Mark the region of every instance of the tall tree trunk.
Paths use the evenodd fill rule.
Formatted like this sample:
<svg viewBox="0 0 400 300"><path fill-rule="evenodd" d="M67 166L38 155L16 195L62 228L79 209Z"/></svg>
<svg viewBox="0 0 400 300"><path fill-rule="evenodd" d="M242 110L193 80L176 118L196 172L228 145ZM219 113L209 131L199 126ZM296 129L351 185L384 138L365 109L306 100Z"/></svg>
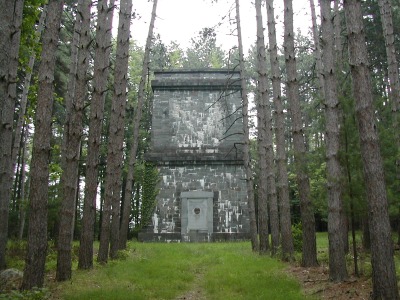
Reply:
<svg viewBox="0 0 400 300"><path fill-rule="evenodd" d="M25 119L26 107L27 107L29 90L30 88L32 74L36 58L36 54L34 50L30 57L24 80L22 93L21 98L19 105L19 110L17 123L14 132L14 138L12 154L13 172L15 169L15 165L17 160L17 156L19 152L22 130ZM43 31L45 19L46 19L47 5L45 5L41 14L38 27L36 33L36 43L39 43L41 34L42 30Z"/></svg>
<svg viewBox="0 0 400 300"><path fill-rule="evenodd" d="M257 44L258 82L258 89L259 99L261 103L261 122L262 140L261 142L262 152L266 152L263 158L264 162L261 161L261 154L260 157L260 165L265 164L264 168L261 169L260 178L265 178L264 182L260 184L266 186L268 203L270 214L270 222L272 242L272 255L275 255L279 246L279 219L277 198L275 178L273 139L272 116L269 101L269 94L267 89L268 83L265 46L263 25L261 9L261 1L257 0L256 3L257 27Z"/></svg>
<svg viewBox="0 0 400 300"><path fill-rule="evenodd" d="M153 5L150 24L146 43L140 82L138 90L138 97L134 120L134 127L132 139L133 143L129 153L128 173L125 185L125 190L124 194L122 215L119 242L119 248L122 249L126 248L127 238L129 226L129 219L131 208L132 192L134 177L134 169L136 161L136 157L139 144L139 132L143 106L145 99L145 87L150 59L150 50L153 37L153 32L156 15L157 5L158 0L153 0Z"/></svg>
<svg viewBox="0 0 400 300"><path fill-rule="evenodd" d="M78 64L79 46L82 28L82 17L79 12L82 10L83 0L79 0L77 7L77 12L74 23L73 33L70 50L71 51L70 58L69 74L68 75L67 89L64 102L65 104L66 115L66 119L64 123L64 133L69 132L70 120L70 114L73 109L73 102L75 97L76 87L76 83L78 68ZM64 154L66 151L68 139L64 138L62 142L62 147L61 151L63 155L62 156L62 168L64 168L66 158ZM63 184L64 178L61 178L61 187Z"/></svg>
<svg viewBox="0 0 400 300"><path fill-rule="evenodd" d="M349 151L348 132L346 128L344 130L344 140L345 140L344 144L345 160L347 180L349 199L350 197L350 210L351 226L352 240L352 244L354 268L354 272L355 276L359 277L358 264L358 257L356 241L355 215L354 210L354 202L353 183L350 166ZM343 123L345 124L345 119Z"/></svg>
<svg viewBox="0 0 400 300"><path fill-rule="evenodd" d="M239 59L239 65L241 82L243 126L244 134L243 157L246 176L248 202L250 223L250 234L252 249L254 251L259 251L259 244L257 234L257 223L256 219L255 208L253 180L253 176L251 167L250 148L249 130L248 103L247 89L245 76L244 55L243 50L241 29L240 16L240 9L239 0L235 0L236 12L236 21L238 41Z"/></svg>
<svg viewBox="0 0 400 300"><path fill-rule="evenodd" d="M18 239L22 241L24 231L25 223L26 212L25 203L26 194L25 192L27 183L26 182L26 170L27 152L27 145L28 129L26 128L27 129L23 129L23 136L21 156L21 189L20 196L18 202L19 218L19 222ZM27 127L27 125L26 125L22 127Z"/></svg>
<svg viewBox="0 0 400 300"><path fill-rule="evenodd" d="M342 70L344 62L343 55L342 36L341 32L342 30L341 17L340 0L334 0L334 14L333 18L334 34L334 52L336 64L335 65L338 70ZM343 223L342 229L343 231L342 233L345 251L345 253L349 253L349 239L348 235L349 227L349 223L345 209L343 209L341 218ZM340 146L344 146L341 143Z"/></svg>
<svg viewBox="0 0 400 300"><path fill-rule="evenodd" d="M101 234L98 261L103 263L107 262L109 250L111 259L116 258L119 245L120 207L121 195L121 176L123 165L123 147L125 111L127 92L127 77L129 53L130 26L132 6L132 0L122 0L120 4L119 23L117 39L117 45L115 67L114 86L114 90L112 102L109 135L106 173L105 194L103 213L103 218L101 228Z"/></svg>
<svg viewBox="0 0 400 300"><path fill-rule="evenodd" d="M314 50L313 50L316 62L316 71L318 79L319 87L318 85L319 95L322 98L324 95L324 85L323 70L321 54L320 37L318 29L316 13L315 8L314 0L309 0L311 13L313 39L314 43Z"/></svg>
<svg viewBox="0 0 400 300"><path fill-rule="evenodd" d="M260 248L260 254L265 254L269 249L268 207L267 188L268 179L267 178L268 171L267 162L267 154L266 147L267 143L266 138L268 129L266 125L266 107L268 100L268 95L266 79L265 52L264 38L263 29L261 9L261 0L255 0L256 15L257 35L257 72L258 76L256 100L257 114L257 124L258 132L257 137L258 143L257 143L259 163L258 166L259 175L258 186L258 228Z"/></svg>
<svg viewBox="0 0 400 300"><path fill-rule="evenodd" d="M320 84L324 87L325 102L326 144L327 177L328 213L329 260L329 273L331 281L341 282L348 278L346 266L345 251L343 237L343 231L342 212L343 208L342 201L342 181L343 173L340 165L339 156L340 144L339 146L340 122L339 101L337 91L337 84L335 64L334 45L333 17L331 11L331 0L320 0L322 36L321 34L323 49L322 55L323 69L323 78L324 84Z"/></svg>
<svg viewBox="0 0 400 300"><path fill-rule="evenodd" d="M54 88L53 84L57 46L59 35L60 24L64 1L56 0L50 0L48 4L48 11L45 29L43 35L43 45L41 57L41 63L39 67L39 85L35 123L35 131L33 141L32 157L30 175L31 179L29 201L29 222L27 251L22 285L22 289L30 289L34 287L42 287L44 281L45 261L47 249L47 220L48 208L47 210L49 172L50 146L53 102L54 98L53 92Z"/></svg>
<svg viewBox="0 0 400 300"><path fill-rule="evenodd" d="M335 54L335 58L337 61L339 66L343 61L341 58L342 58L342 49L343 51L342 41L341 28L342 30L341 21L341 14L340 16L341 11L339 5L341 1L339 0L334 0L334 34Z"/></svg>
<svg viewBox="0 0 400 300"><path fill-rule="evenodd" d="M107 91L107 85L109 70L109 63L111 47L111 31L115 0L111 0L107 5L108 0L99 0L97 7L98 15L96 32L94 65L93 86L93 92L90 110L89 130L85 187L85 193L83 209L82 226L80 242L78 268L83 269L88 269L93 267L93 249L96 209L96 204L98 184L98 175L99 157L101 141L102 123L104 112L104 104Z"/></svg>
<svg viewBox="0 0 400 300"><path fill-rule="evenodd" d="M363 25L363 18L360 0L344 0L344 7L348 37L349 62L351 69L354 99L355 99L356 118L359 132L361 153L363 164L363 172L368 202L369 222L370 228L373 293L372 299L399 299L396 275L393 256L393 245L389 220L387 197L382 158L380 153L380 149L377 130L375 123L374 116L373 99L371 87L371 82L367 50Z"/></svg>
<svg viewBox="0 0 400 300"><path fill-rule="evenodd" d="M72 274L72 249L73 233L77 193L78 195L78 185L80 149L83 127L82 123L84 102L87 96L87 72L89 64L89 46L91 41L90 30L90 22L91 0L79 0L78 5L77 16L75 22L81 22L79 35L78 62L77 67L75 89L75 95L72 99L71 105L67 106L67 115L64 136L64 142L65 148L63 152L63 172L61 176L62 187L59 233L57 248L57 262L56 281L64 281L70 279Z"/></svg>
<svg viewBox="0 0 400 300"><path fill-rule="evenodd" d="M306 171L306 151L302 117L300 105L295 53L293 22L293 9L292 0L284 0L284 43L285 61L287 72L287 96L289 103L292 125L292 131L294 151L294 155L296 170L296 177L300 200L303 245L302 264L305 267L317 266L316 236L315 235L315 220L314 213L310 196L310 187L309 178Z"/></svg>
<svg viewBox="0 0 400 300"><path fill-rule="evenodd" d="M279 65L276 36L276 29L274 11L274 0L267 0L266 6L267 8L268 28L269 38L269 55L270 57L272 85L273 91L273 100L275 108L275 127L276 149L277 171L277 190L279 202L282 254L284 260L292 260L294 252L293 240L291 228L291 221L287 165L287 161L285 145L285 132L284 128L285 124L285 118L281 96L281 79Z"/></svg>
<svg viewBox="0 0 400 300"><path fill-rule="evenodd" d="M386 47L386 52L388 65L389 89L389 95L392 103L393 119L393 127L395 130L395 140L397 141L396 170L396 188L395 192L398 196L396 200L400 200L400 135L400 119L399 115L400 101L400 89L399 68L396 56L395 40L393 26L391 1L387 0L378 0L382 24Z"/></svg>
<svg viewBox="0 0 400 300"><path fill-rule="evenodd" d="M12 151L13 119L16 100L16 90L18 63L18 56L20 40L23 7L24 1L22 0L7 1L1 0L0 3L1 10L0 15L0 26L1 30L0 45L1 52L0 57L0 151L0 270L6 268L5 254L8 235L8 222L9 208L12 192L12 178L13 174L12 163Z"/></svg>

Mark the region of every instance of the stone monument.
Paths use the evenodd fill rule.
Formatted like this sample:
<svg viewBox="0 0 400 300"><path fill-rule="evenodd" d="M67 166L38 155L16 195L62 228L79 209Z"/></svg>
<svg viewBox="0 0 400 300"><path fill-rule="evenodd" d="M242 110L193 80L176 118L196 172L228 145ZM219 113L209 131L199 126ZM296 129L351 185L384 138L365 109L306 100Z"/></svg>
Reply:
<svg viewBox="0 0 400 300"><path fill-rule="evenodd" d="M249 238L249 222L246 184L243 163L243 130L241 100L240 73L225 69L207 69L205 70L176 70L155 72L155 79L151 82L154 95L150 152L146 154L146 160L155 163L158 167L160 179L155 209L151 222L139 234L139 240L143 241L180 242L190 242L232 240L243 240Z"/></svg>

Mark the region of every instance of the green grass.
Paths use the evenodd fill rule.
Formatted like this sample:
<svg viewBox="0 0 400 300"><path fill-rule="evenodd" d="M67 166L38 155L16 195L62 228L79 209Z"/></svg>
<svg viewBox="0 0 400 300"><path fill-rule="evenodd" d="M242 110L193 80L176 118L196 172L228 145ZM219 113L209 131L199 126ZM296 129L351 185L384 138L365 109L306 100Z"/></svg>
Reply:
<svg viewBox="0 0 400 300"><path fill-rule="evenodd" d="M77 246L74 247L73 277L69 282L57 283L52 280L48 281L45 289L39 292L44 295L50 293L54 296L50 298L37 297L11 298L0 298L5 299L117 299L176 299L185 295L190 291L201 291L202 299L279 299L311 299L303 294L299 282L288 274L287 269L288 265L268 256L261 256L251 251L250 242L230 243L180 243L176 244L156 243L143 243L131 242L128 250L121 252L118 260L110 261L105 265L96 264L93 270L76 270ZM327 233L317 233L318 262L322 265L328 266L328 238ZM24 243L14 242L9 245L13 255L8 258L9 266L18 268L22 270ZM359 267L361 275L371 277L371 267L369 253L360 251L359 256ZM55 250L50 247L49 253L46 264L47 278L54 278L55 268ZM348 253L347 260L349 274L353 272L353 263L352 254ZM400 255L397 250L395 255L397 273L399 275ZM301 262L301 253L296 253L296 265ZM361 238L358 234L357 244L361 246Z"/></svg>
<svg viewBox="0 0 400 300"><path fill-rule="evenodd" d="M75 270L71 281L57 285L58 294L65 300L82 299L174 299L195 288L202 290L206 299L306 299L302 294L299 283L285 273L286 265L267 256L260 256L251 252L250 243L204 243L198 244L184 243L178 244L132 243L130 254L125 260L110 261L106 266L96 266L93 270L85 271Z"/></svg>

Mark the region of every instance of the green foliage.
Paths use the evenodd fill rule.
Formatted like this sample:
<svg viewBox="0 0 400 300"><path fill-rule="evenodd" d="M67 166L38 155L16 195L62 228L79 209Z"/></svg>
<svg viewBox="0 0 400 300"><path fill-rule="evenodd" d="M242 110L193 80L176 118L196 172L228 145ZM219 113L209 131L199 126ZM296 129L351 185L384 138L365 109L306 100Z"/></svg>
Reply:
<svg viewBox="0 0 400 300"><path fill-rule="evenodd" d="M136 190L140 190L140 195L136 194L136 197L140 196L140 207L133 205L133 210L138 210L140 216L135 229L138 230L147 225L150 220L156 204L156 198L158 191L157 184L159 180L158 171L156 167L152 164L147 162L143 162L136 165L135 174L136 184L141 186Z"/></svg>
<svg viewBox="0 0 400 300"><path fill-rule="evenodd" d="M23 16L21 30L21 39L19 53L19 61L21 69L28 71L27 68L30 57L34 52L38 56L41 50L41 45L37 41L37 28L41 13L42 13L42 6L48 1L42 0L25 0L24 3Z"/></svg>
<svg viewBox="0 0 400 300"><path fill-rule="evenodd" d="M156 37L153 41L151 52L151 70L165 70L181 68L183 63L185 59L185 53L176 42L172 42L168 45L165 45L162 41L160 35L156 35Z"/></svg>
<svg viewBox="0 0 400 300"><path fill-rule="evenodd" d="M127 260L130 256L130 251L129 249L126 249L122 250L118 250L116 258L118 260Z"/></svg>
<svg viewBox="0 0 400 300"><path fill-rule="evenodd" d="M302 250L303 243L302 230L302 225L299 221L299 223L293 224L292 227L292 232L294 248L296 252L301 252Z"/></svg>
<svg viewBox="0 0 400 300"><path fill-rule="evenodd" d="M315 212L322 221L327 222L328 210L327 203L327 199L326 182L327 184L326 174L325 149L326 148L322 147L317 151L312 154L312 159L309 160L310 178L310 189L311 197L314 209Z"/></svg>
<svg viewBox="0 0 400 300"><path fill-rule="evenodd" d="M5 294L0 294L0 299L15 300L19 300L17 299L24 300L40 300L51 299L51 294L48 288L34 288L31 290L20 291L14 290L9 293Z"/></svg>
<svg viewBox="0 0 400 300"><path fill-rule="evenodd" d="M6 261L7 263L8 268L14 268L19 270L23 270L24 266L24 258L27 244L26 241L15 240L11 240L9 239L7 243Z"/></svg>
<svg viewBox="0 0 400 300"><path fill-rule="evenodd" d="M191 43L191 47L186 50L186 54L187 58L184 62L183 65L184 68L192 69L211 68L221 68L225 66L225 59L226 55L222 49L217 45L216 40L216 33L214 28L208 28L206 27L201 30L196 38L192 38Z"/></svg>

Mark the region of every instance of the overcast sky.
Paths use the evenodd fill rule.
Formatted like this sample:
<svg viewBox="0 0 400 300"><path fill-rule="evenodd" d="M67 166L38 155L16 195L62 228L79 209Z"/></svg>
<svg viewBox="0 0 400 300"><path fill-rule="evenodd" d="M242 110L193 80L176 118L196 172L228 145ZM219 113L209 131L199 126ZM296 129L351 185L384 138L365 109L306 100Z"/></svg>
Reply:
<svg viewBox="0 0 400 300"><path fill-rule="evenodd" d="M184 49L190 45L190 41L192 37L197 37L200 30L205 27L215 27L217 34L217 44L222 46L225 51L237 44L237 37L230 35L230 31L235 28L235 24L230 22L230 18L234 18L234 0L218 0L218 3L211 4L211 0L158 0L157 17L155 24L155 33L160 34L162 40L166 45L175 40ZM153 2L146 0L133 0L133 9L138 17L132 22L132 38L137 41L139 45L144 45L146 40ZM254 1L250 0L241 0L241 19L243 42L246 53L250 45L255 42L256 36L255 13ZM309 0L294 0L295 22L295 28L301 28L305 34L311 25L309 14ZM277 18L277 31L278 35L282 35L283 25L283 12L280 6L283 0L275 1L275 14ZM266 10L264 7L263 12L264 25L266 23ZM229 16L229 12L233 7L233 10Z"/></svg>

